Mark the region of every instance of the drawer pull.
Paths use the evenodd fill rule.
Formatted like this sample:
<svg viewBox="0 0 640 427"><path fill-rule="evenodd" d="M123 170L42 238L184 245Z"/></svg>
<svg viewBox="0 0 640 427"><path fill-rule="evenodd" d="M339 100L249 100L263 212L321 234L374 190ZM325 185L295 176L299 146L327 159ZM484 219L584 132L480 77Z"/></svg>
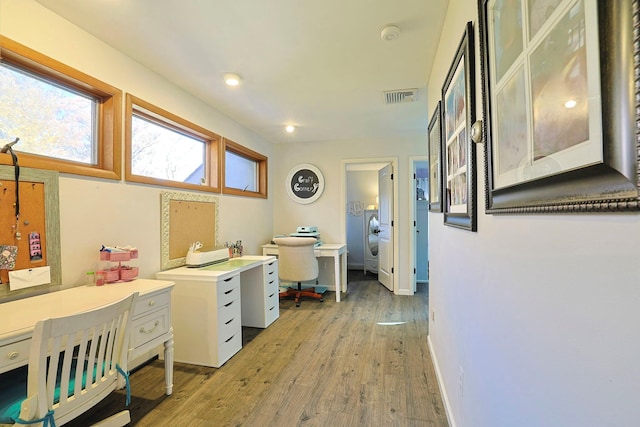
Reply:
<svg viewBox="0 0 640 427"><path fill-rule="evenodd" d="M140 333L147 334L153 333L156 330L160 323L157 319L154 324L154 327L148 330L144 330L146 329L143 327L140 328Z"/></svg>
<svg viewBox="0 0 640 427"><path fill-rule="evenodd" d="M271 306L273 307L269 308L269 312L270 311L274 310L275 306Z"/></svg>
<svg viewBox="0 0 640 427"><path fill-rule="evenodd" d="M151 300L148 302L148 306L153 307L155 305L155 301L154 300Z"/></svg>
<svg viewBox="0 0 640 427"><path fill-rule="evenodd" d="M10 360L14 360L18 358L19 354L19 352L13 351L8 354L8 359Z"/></svg>
<svg viewBox="0 0 640 427"><path fill-rule="evenodd" d="M232 289L229 290L224 292L225 295L227 295L234 291L233 287Z"/></svg>
<svg viewBox="0 0 640 427"><path fill-rule="evenodd" d="M274 273L275 272L271 271L267 274L271 275L274 274Z"/></svg>
<svg viewBox="0 0 640 427"><path fill-rule="evenodd" d="M235 318L230 319L229 321L225 322L226 325L230 324Z"/></svg>
<svg viewBox="0 0 640 427"><path fill-rule="evenodd" d="M273 260L272 262L268 263L269 267L270 266L274 264Z"/></svg>
<svg viewBox="0 0 640 427"><path fill-rule="evenodd" d="M226 340L224 341L228 343L230 341L235 337L235 334Z"/></svg>
<svg viewBox="0 0 640 427"><path fill-rule="evenodd" d="M268 298L270 298L274 296L275 294L276 293L272 293L271 296L270 294Z"/></svg>
<svg viewBox="0 0 640 427"><path fill-rule="evenodd" d="M231 278L225 279L224 282L228 282L234 279L233 278L232 276Z"/></svg>
<svg viewBox="0 0 640 427"><path fill-rule="evenodd" d="M223 306L228 307L234 303L234 301L232 301L228 303Z"/></svg>

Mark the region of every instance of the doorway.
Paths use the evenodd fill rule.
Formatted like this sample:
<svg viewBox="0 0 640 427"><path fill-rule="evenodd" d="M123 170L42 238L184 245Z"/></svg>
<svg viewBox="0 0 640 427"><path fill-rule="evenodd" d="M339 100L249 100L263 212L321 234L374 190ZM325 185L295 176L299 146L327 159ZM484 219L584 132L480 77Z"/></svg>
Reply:
<svg viewBox="0 0 640 427"><path fill-rule="evenodd" d="M358 272L358 276L364 275L367 280L378 280L378 260L371 257L369 231L375 231L365 219L378 211L380 202L379 197L379 183L378 172L386 166L391 164L393 168L397 168L397 160L393 158L370 158L366 159L359 159L343 160L342 177L342 199L346 208L343 218L343 238L348 247L347 268L351 271ZM396 289L393 276L391 280L390 289ZM396 245L392 245L391 251L395 251ZM392 196L392 204L396 203ZM396 217L396 209L392 215Z"/></svg>
<svg viewBox="0 0 640 427"><path fill-rule="evenodd" d="M428 240L429 228L428 224L429 174L427 157L421 156L411 157L411 164L413 175L411 194L412 194L413 222L414 226L412 236L412 256L415 274L414 275L413 290L416 292L418 284L428 284L429 279L428 275L429 271Z"/></svg>

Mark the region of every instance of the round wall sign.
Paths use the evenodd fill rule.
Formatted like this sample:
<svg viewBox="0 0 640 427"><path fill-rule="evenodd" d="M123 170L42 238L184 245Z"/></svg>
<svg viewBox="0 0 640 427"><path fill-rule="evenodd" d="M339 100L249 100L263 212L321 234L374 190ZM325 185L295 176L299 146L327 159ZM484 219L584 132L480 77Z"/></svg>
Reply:
<svg viewBox="0 0 640 427"><path fill-rule="evenodd" d="M298 203L305 204L313 203L320 197L324 189L324 179L322 174L318 168L310 164L300 164L291 169L285 182L287 193L291 199Z"/></svg>

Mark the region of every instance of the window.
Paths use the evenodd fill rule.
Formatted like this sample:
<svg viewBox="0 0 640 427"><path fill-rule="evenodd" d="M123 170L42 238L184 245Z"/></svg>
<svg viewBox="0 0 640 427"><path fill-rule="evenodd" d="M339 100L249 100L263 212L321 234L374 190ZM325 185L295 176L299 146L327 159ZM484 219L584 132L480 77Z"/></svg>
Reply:
<svg viewBox="0 0 640 427"><path fill-rule="evenodd" d="M126 95L126 117L125 136L126 154L125 179L129 181L214 192L219 192L219 158L220 140L219 136L185 120L131 95Z"/></svg>
<svg viewBox="0 0 640 427"><path fill-rule="evenodd" d="M267 157L266 157L226 138L224 140L225 147L224 152L224 174L223 193L250 197L267 198Z"/></svg>
<svg viewBox="0 0 640 427"><path fill-rule="evenodd" d="M0 35L0 137L2 145L19 138L19 142L13 148L18 154L20 165L83 175L114 179L119 179L121 174L121 110L122 96L121 91Z"/></svg>

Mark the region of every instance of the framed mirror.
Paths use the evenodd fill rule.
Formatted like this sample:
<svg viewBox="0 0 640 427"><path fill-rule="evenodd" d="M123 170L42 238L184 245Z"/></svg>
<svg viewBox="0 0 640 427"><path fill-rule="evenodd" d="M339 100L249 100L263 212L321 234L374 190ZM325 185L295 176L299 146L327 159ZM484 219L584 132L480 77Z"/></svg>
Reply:
<svg viewBox="0 0 640 427"><path fill-rule="evenodd" d="M367 209L364 213L364 273L370 271L377 274L378 270L378 253L379 235L380 231L378 213L377 209Z"/></svg>

